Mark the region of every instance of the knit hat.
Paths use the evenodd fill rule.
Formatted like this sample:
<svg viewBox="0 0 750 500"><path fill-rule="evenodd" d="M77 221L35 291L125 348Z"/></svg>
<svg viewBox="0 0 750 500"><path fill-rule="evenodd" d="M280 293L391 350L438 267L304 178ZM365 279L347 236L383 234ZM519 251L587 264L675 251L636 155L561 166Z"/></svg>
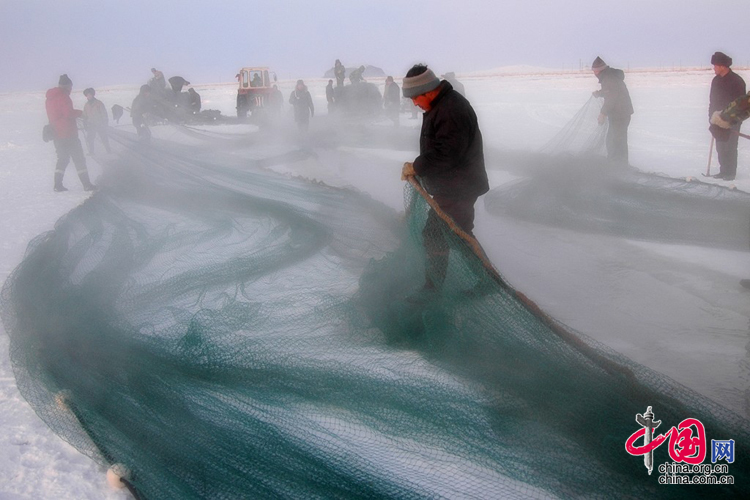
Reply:
<svg viewBox="0 0 750 500"><path fill-rule="evenodd" d="M607 68L608 66L598 55L592 64L592 70L601 70Z"/></svg>
<svg viewBox="0 0 750 500"><path fill-rule="evenodd" d="M427 69L424 73L411 77L405 77L403 80L402 92L404 97L409 98L416 97L431 91L438 87L440 85L440 81L431 69Z"/></svg>
<svg viewBox="0 0 750 500"><path fill-rule="evenodd" d="M732 58L721 52L716 51L711 58L711 65L717 65L729 67L732 65Z"/></svg>
<svg viewBox="0 0 750 500"><path fill-rule="evenodd" d="M88 96L90 93L92 96L95 95L95 90L92 88L88 88L84 90L83 93L84 96Z"/></svg>
<svg viewBox="0 0 750 500"><path fill-rule="evenodd" d="M64 74L59 77L58 85L61 86L72 86L72 82L70 79L67 74Z"/></svg>

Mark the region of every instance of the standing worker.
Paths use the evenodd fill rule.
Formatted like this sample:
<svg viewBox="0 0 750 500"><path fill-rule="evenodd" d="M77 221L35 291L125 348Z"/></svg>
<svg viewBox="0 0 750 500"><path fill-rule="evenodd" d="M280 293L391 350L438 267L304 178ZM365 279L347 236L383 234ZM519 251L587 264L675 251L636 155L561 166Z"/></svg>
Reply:
<svg viewBox="0 0 750 500"><path fill-rule="evenodd" d="M343 87L344 83L346 72L345 68L338 58L336 59L334 69L334 75L336 79L336 87Z"/></svg>
<svg viewBox="0 0 750 500"><path fill-rule="evenodd" d="M86 88L83 93L87 98L87 102L84 106L83 113L84 125L86 132L86 138L89 155L94 153L94 143L97 133L106 149L107 153L111 153L108 138L108 114L105 105L95 97L95 90L92 88Z"/></svg>
<svg viewBox="0 0 750 500"><path fill-rule="evenodd" d="M398 85L394 80L392 76L388 76L385 82L385 86L383 96L383 105L386 116L393 121L396 128L399 124L399 117L401 101L401 93Z"/></svg>
<svg viewBox="0 0 750 500"><path fill-rule="evenodd" d="M82 111L74 109L70 94L72 90L72 82L66 73L59 77L58 86L48 90L46 94L46 112L54 133L53 137L57 158L54 180L54 191L58 192L67 191L63 184L64 171L72 158L80 180L85 191L92 191L95 187L90 181L81 143L79 139L76 119L82 115Z"/></svg>
<svg viewBox="0 0 750 500"><path fill-rule="evenodd" d="M455 91L449 82L439 80L433 72L424 65L417 64L408 71L403 81L403 95L424 111L420 140L420 154L414 161L405 163L402 170L402 181L411 176L418 176L429 194L444 212L452 218L456 225L469 235L473 237L474 219L474 206L477 198L490 190L484 161L482 135L478 126L477 116L468 100ZM449 255L448 244L443 234L439 216L431 208L423 232L427 256L426 277L423 289L428 291L440 289L446 275Z"/></svg>
<svg viewBox="0 0 750 500"><path fill-rule="evenodd" d="M710 89L709 112L709 121L715 112L724 110L732 101L743 96L746 92L746 85L743 79L731 70L732 58L721 52L717 52L712 55L711 62L716 76L713 78ZM724 180L734 180L736 175L738 152L738 136L741 126L741 121L732 125L729 130L736 133L722 134L715 134L716 140L716 148L721 171L712 177Z"/></svg>
<svg viewBox="0 0 750 500"><path fill-rule="evenodd" d="M299 130L305 133L308 129L310 116L314 116L314 107L311 95L304 84L303 80L298 80L294 90L292 92L289 99L289 103L293 106L295 119Z"/></svg>
<svg viewBox="0 0 750 500"><path fill-rule="evenodd" d="M634 111L628 89L624 81L624 74L622 70L609 67L601 58L597 56L592 65L592 70L597 77L601 85L601 89L592 93L594 97L603 98L604 102L597 121L601 125L608 121L608 127L606 139L607 157L611 160L627 164L629 159L627 134L632 115Z"/></svg>

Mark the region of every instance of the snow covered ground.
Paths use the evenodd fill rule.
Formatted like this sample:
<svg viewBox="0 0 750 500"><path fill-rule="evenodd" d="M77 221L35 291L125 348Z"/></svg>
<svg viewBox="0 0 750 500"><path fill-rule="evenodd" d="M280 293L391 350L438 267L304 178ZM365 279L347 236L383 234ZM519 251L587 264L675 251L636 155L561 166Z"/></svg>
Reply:
<svg viewBox="0 0 750 500"><path fill-rule="evenodd" d="M745 416L750 416L749 388L750 293L738 285L739 278L750 277L750 253L646 242L571 232L497 217L485 212L481 199L477 206L477 236L502 274L555 318ZM70 192L53 193L52 180L55 157L52 145L41 142L41 128L46 122L43 91L0 94L0 280L4 281L22 259L28 241L53 227L58 218L86 199L71 164L64 181ZM713 74L712 70L632 71L626 76L636 111L630 129L630 163L644 172L656 172L679 178L692 177L750 192L750 142L741 138L738 177L733 183L700 178L706 167L710 137L707 131L708 90ZM106 483L104 470L54 435L29 407L18 392L8 354L8 337L0 334L0 499L124 499L130 495L112 490ZM462 76L468 95L478 113L487 148L508 153L537 152L584 105L598 85L592 73L501 70ZM416 156L417 144L403 150L347 146L319 152L317 160L274 166L275 171L322 180L335 186L352 186L398 210L402 210L401 164ZM233 115L235 90L231 84L196 85L205 109L218 109L225 115ZM107 105L129 106L138 89L119 85L98 90L97 96ZM319 117L325 114L325 79L305 80L311 89ZM492 188L512 178L495 159L488 164ZM185 142L191 139L173 127L155 127L154 134L161 138ZM252 125L205 127L203 129L235 134L253 131ZM416 129L421 121L401 115L402 128ZM88 161L94 182L101 171L96 156ZM282 81L279 87L287 97L295 82ZM73 96L77 109L83 107L84 97L78 89ZM132 132L126 115L118 127ZM289 128L293 128L288 104L284 112ZM737 71L750 82L750 71ZM712 171L719 171L715 156Z"/></svg>

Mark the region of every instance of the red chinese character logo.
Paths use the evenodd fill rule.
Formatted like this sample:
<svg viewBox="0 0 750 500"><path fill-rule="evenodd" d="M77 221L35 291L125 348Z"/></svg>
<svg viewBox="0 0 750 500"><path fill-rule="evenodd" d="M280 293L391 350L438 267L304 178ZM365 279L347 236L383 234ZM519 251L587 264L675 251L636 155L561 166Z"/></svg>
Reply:
<svg viewBox="0 0 750 500"><path fill-rule="evenodd" d="M678 462L684 462L690 464L699 464L704 461L706 453L706 445L705 430L703 425L699 420L692 418L688 418L679 423L679 428L674 427L666 434L670 434L669 449L669 454L673 461ZM697 436L693 438L693 425L697 431Z"/></svg>

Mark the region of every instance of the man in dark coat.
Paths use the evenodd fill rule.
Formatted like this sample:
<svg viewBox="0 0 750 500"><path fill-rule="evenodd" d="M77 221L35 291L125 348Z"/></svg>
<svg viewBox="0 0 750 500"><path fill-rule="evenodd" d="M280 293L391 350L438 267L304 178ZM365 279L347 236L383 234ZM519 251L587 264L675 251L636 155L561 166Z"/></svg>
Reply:
<svg viewBox="0 0 750 500"><path fill-rule="evenodd" d="M336 59L334 69L334 75L336 79L337 83L337 87L343 87L346 73L346 69L339 59Z"/></svg>
<svg viewBox="0 0 750 500"><path fill-rule="evenodd" d="M401 89L398 88L398 83L394 82L392 76L390 76L385 79L385 89L383 89L383 108L385 111L385 115L392 120L394 126L398 127L399 118L398 115L401 110Z"/></svg>
<svg viewBox="0 0 750 500"><path fill-rule="evenodd" d="M136 129L140 141L146 144L150 143L151 135L147 120L149 115L154 115L156 105L152 95L152 88L148 85L142 85L138 94L131 105L131 114L132 122Z"/></svg>
<svg viewBox="0 0 750 500"><path fill-rule="evenodd" d="M406 162L402 170L402 179L416 175L439 206L468 235L473 236L474 218L474 205L478 197L487 192L489 187L484 161L482 135L479 129L477 117L470 103L454 89L448 81L441 81L425 65L416 65L408 71L403 81L403 95L424 111L420 140L420 153L413 163ZM445 278L448 262L449 248L442 231L442 224L437 214L431 209L423 232L427 258L426 280L424 288L428 290L439 288Z"/></svg>
<svg viewBox="0 0 750 500"><path fill-rule="evenodd" d="M592 93L596 97L602 97L604 101L598 120L601 126L607 120L608 128L606 140L607 154L608 158L614 161L628 163L628 149L627 134L632 115L634 111L628 89L624 81L624 71L610 67L598 56L592 64L592 70L597 77L601 85L601 89Z"/></svg>
<svg viewBox="0 0 750 500"><path fill-rule="evenodd" d="M314 107L312 98L303 81L304 80L298 80L294 90L292 92L289 99L289 103L293 106L295 119L299 130L302 132L306 132L309 125L309 118L314 115Z"/></svg>
<svg viewBox="0 0 750 500"><path fill-rule="evenodd" d="M709 109L709 121L714 112L723 110L733 101L746 93L746 86L744 80L731 70L732 58L721 52L715 52L710 60L714 68L715 76L711 83ZM717 154L720 166L720 172L714 178L733 181L736 175L737 163L738 134L742 123L737 123L731 126L729 130L737 133L721 134L715 133Z"/></svg>
<svg viewBox="0 0 750 500"><path fill-rule="evenodd" d="M72 89L72 82L66 73L59 77L58 86L48 90L46 94L46 101L45 105L48 118L54 132L53 138L57 157L56 167L54 177L54 192L68 191L63 185L64 172L72 157L77 173L85 191L91 191L95 187L90 181L82 146L78 135L77 118L82 116L82 111L74 109L70 96Z"/></svg>

